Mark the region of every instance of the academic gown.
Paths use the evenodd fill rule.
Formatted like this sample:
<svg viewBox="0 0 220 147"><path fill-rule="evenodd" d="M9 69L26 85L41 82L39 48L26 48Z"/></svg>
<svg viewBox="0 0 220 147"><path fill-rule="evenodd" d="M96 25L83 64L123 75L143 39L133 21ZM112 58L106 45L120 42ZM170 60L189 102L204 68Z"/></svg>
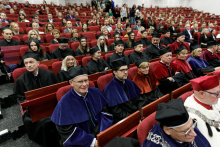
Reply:
<svg viewBox="0 0 220 147"><path fill-rule="evenodd" d="M75 51L75 55L78 56L84 55L85 57L87 54L91 54L85 50L84 49L84 53L81 52L79 48Z"/></svg>
<svg viewBox="0 0 220 147"><path fill-rule="evenodd" d="M70 66L67 70L67 71L63 71L65 70L60 70L57 74L57 78L59 82L69 81L71 79L68 73L69 72L66 72L71 68ZM71 66L73 67L75 66Z"/></svg>
<svg viewBox="0 0 220 147"><path fill-rule="evenodd" d="M10 42L9 42L6 40L4 39L0 41L0 47L7 46L12 46L23 45L20 41L14 40L12 38Z"/></svg>
<svg viewBox="0 0 220 147"><path fill-rule="evenodd" d="M88 70L89 74L93 74L97 72L102 72L103 76L105 73L105 68L108 67L107 71L108 70L110 69L110 66L107 64L108 63L101 59L98 59L98 61L93 60L93 58L91 58L91 59L86 66L86 67Z"/></svg>
<svg viewBox="0 0 220 147"><path fill-rule="evenodd" d="M105 50L104 46L101 46L100 44L101 49L101 53L102 52L108 53L109 49L107 45L106 44L107 50L107 52L105 52Z"/></svg>
<svg viewBox="0 0 220 147"><path fill-rule="evenodd" d="M186 60L182 60L177 58L175 58L173 62L174 63L179 66L180 72L181 70L184 74L185 72L185 77L189 80L196 78L196 77L193 71L192 70L191 66L189 64Z"/></svg>
<svg viewBox="0 0 220 147"><path fill-rule="evenodd" d="M106 107L107 103L106 99L103 95L97 88L89 87L87 93L85 97L80 96L73 88L68 92L64 95L58 103L52 115L51 119L56 125L58 131L61 137L62 142L64 147L71 147L69 146L78 147L90 147L93 141L97 134L103 131L111 126L113 122L113 118L111 114L106 113Z"/></svg>
<svg viewBox="0 0 220 147"><path fill-rule="evenodd" d="M126 137L117 137L119 136L116 137L104 146L105 147L139 147L139 141L137 139Z"/></svg>
<svg viewBox="0 0 220 147"><path fill-rule="evenodd" d="M166 45L171 44L175 41L173 39L168 37L165 37L161 39L160 43L165 45L168 46Z"/></svg>
<svg viewBox="0 0 220 147"><path fill-rule="evenodd" d="M164 95L169 93L178 88L190 82L189 81L189 80L185 78L185 74L182 72L181 72L176 75L175 74L175 73L180 71L179 66L174 63L171 62L169 66L168 66L160 62L157 65L154 70L154 74L157 79L158 79L160 83L159 88L160 90ZM173 82L166 78L171 77L176 81Z"/></svg>
<svg viewBox="0 0 220 147"><path fill-rule="evenodd" d="M196 126L194 129L194 130L197 135L194 141L189 143L180 143L175 140L169 135L166 134L160 126L160 125L158 122L149 133L142 145L141 147L175 147L211 147L208 141L207 140L202 134Z"/></svg>
<svg viewBox="0 0 220 147"><path fill-rule="evenodd" d="M134 42L133 41L130 48L128 41L127 40L124 44L124 49L131 48L134 48L134 44L133 46Z"/></svg>
<svg viewBox="0 0 220 147"><path fill-rule="evenodd" d="M114 51L115 50L115 46L113 42L110 46L108 51Z"/></svg>
<svg viewBox="0 0 220 147"><path fill-rule="evenodd" d="M129 67L130 61L130 60L127 55L123 54L121 56L119 55L115 52L110 56L109 56L107 60L108 66L109 64L111 68L112 66L111 62L122 57L124 57L126 63Z"/></svg>
<svg viewBox="0 0 220 147"><path fill-rule="evenodd" d="M144 52L139 53L135 51L133 51L129 56L131 63L132 64L136 62L141 59L144 59L149 60L149 58L147 54L143 53Z"/></svg>
<svg viewBox="0 0 220 147"><path fill-rule="evenodd" d="M23 122L27 132L29 138L44 147L52 147L50 146L58 147L59 145L58 140L57 142L55 138L59 137L58 136L58 132L56 130L55 126L52 122L49 117L44 118L33 123L32 124L31 118L28 112L25 112L23 116L22 115ZM25 98L24 92L32 90L51 85L55 84L58 82L55 75L50 71L42 69L39 68L38 75L37 77L34 77L33 74L27 71L23 75L19 77L15 83L14 92L21 103L22 102L26 99Z"/></svg>
<svg viewBox="0 0 220 147"><path fill-rule="evenodd" d="M151 40L150 42L147 38L142 38L140 39L143 44L143 46L147 46L151 44Z"/></svg>
<svg viewBox="0 0 220 147"><path fill-rule="evenodd" d="M180 47L182 44L189 52L190 50L189 46L187 42L183 42L181 45L179 42L176 41L170 45L170 50L171 48L172 53L174 53L174 51Z"/></svg>
<svg viewBox="0 0 220 147"><path fill-rule="evenodd" d="M159 82L153 74L149 72L147 75L142 74L139 70L138 73L134 76L132 81L140 88L142 92L141 91L141 95L144 100L144 106L154 101L163 96L163 95L160 91L158 87L159 83L160 84Z"/></svg>
<svg viewBox="0 0 220 147"><path fill-rule="evenodd" d="M151 44L145 49L145 54L149 56L149 60L153 59L160 58L160 54L159 51L160 49L164 49L164 46L161 45L160 44L158 49L155 45Z"/></svg>
<svg viewBox="0 0 220 147"><path fill-rule="evenodd" d="M111 113L112 115L113 113L114 123L116 123L125 118L131 114L137 111L137 110L141 110L142 107L144 103L144 101L140 95L141 91L137 85L135 83L128 79L125 80L125 83L124 83L120 81L116 78L114 77L112 81L106 85L106 86L102 91L106 98L108 102L108 106Z"/></svg>
<svg viewBox="0 0 220 147"><path fill-rule="evenodd" d="M201 56L200 57L207 61L209 64L210 65L214 67L216 67L220 66L220 61L216 55L206 49L207 50L203 51Z"/></svg>
<svg viewBox="0 0 220 147"><path fill-rule="evenodd" d="M199 57L194 57L190 56L187 60L187 61L190 65L193 71L197 77L203 76L204 75L203 73L207 72L211 72L215 71L214 67L210 65L209 64L208 62L203 59Z"/></svg>
<svg viewBox="0 0 220 147"><path fill-rule="evenodd" d="M63 60L66 56L70 55L75 56L75 54L73 50L69 48L66 48L66 50L62 50L59 48L55 49L55 50L51 52L51 56L55 59L57 59L58 58L61 62L63 57Z"/></svg>

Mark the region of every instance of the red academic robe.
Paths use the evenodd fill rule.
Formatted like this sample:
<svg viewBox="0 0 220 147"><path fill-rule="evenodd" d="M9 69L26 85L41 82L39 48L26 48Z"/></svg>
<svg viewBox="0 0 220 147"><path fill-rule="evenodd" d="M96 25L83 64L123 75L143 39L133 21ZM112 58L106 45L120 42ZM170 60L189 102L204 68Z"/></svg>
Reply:
<svg viewBox="0 0 220 147"><path fill-rule="evenodd" d="M173 54L175 50L179 48L181 44L178 42L176 41L170 45L170 48L172 52ZM190 48L188 43L187 42L183 42L182 44L189 52L190 50Z"/></svg>
<svg viewBox="0 0 220 147"><path fill-rule="evenodd" d="M220 66L220 61L218 57L213 53L207 50L203 51L201 56L200 57L207 61L211 66L216 67Z"/></svg>

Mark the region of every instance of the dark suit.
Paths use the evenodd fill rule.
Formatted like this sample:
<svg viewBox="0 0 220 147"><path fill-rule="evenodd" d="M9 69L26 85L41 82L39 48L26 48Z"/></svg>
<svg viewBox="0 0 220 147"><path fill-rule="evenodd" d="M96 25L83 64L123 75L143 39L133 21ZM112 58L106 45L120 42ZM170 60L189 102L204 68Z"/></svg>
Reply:
<svg viewBox="0 0 220 147"><path fill-rule="evenodd" d="M44 22L50 22L49 19ZM57 22L56 21L52 19L53 22Z"/></svg>
<svg viewBox="0 0 220 147"><path fill-rule="evenodd" d="M197 31L202 32L202 30L205 28L201 28Z"/></svg>
<svg viewBox="0 0 220 147"><path fill-rule="evenodd" d="M136 25L135 27L134 25L133 30L138 30L140 29L142 27L140 26L139 25L139 29L138 28Z"/></svg>
<svg viewBox="0 0 220 147"><path fill-rule="evenodd" d="M171 37L175 37L177 35L173 35L173 33L177 33L177 30L175 26L173 31L173 29L172 26L169 26L168 29L170 31Z"/></svg>
<svg viewBox="0 0 220 147"><path fill-rule="evenodd" d="M190 33L193 39L193 35L191 30L189 35L189 32L185 29L184 31L183 29L183 33L185 34L185 41L190 43L190 45L194 45L198 43L198 41L196 40L190 40Z"/></svg>
<svg viewBox="0 0 220 147"><path fill-rule="evenodd" d="M209 37L209 41L215 41L216 40L216 36L214 34L214 38L211 34Z"/></svg>
<svg viewBox="0 0 220 147"><path fill-rule="evenodd" d="M72 15L67 15L66 18L66 20L71 19L76 19L76 17L74 15L70 16Z"/></svg>

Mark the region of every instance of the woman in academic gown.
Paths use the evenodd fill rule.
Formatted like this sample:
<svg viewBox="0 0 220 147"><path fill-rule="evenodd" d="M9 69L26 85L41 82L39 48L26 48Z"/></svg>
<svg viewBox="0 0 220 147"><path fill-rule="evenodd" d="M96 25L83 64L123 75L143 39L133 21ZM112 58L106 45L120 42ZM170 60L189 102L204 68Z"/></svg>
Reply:
<svg viewBox="0 0 220 147"><path fill-rule="evenodd" d="M215 41L216 39L216 35L215 37L216 30L214 29L211 30L211 35L209 37L209 41Z"/></svg>
<svg viewBox="0 0 220 147"><path fill-rule="evenodd" d="M96 47L90 48L90 54L92 57L91 59L86 66L86 67L88 70L89 74L93 74L97 72L102 72L103 76L105 73L105 71L110 69L110 67L105 60L101 59L100 60L101 53L100 48L99 50L98 46L94 46Z"/></svg>
<svg viewBox="0 0 220 147"><path fill-rule="evenodd" d="M108 51L114 51L116 49L114 48L115 46L114 42L120 40L121 40L120 34L119 33L115 33L114 36L114 41L110 46Z"/></svg>
<svg viewBox="0 0 220 147"><path fill-rule="evenodd" d="M209 41L209 36L207 35L209 32L207 28L204 28L201 33L200 40L201 48L207 48L207 44Z"/></svg>
<svg viewBox="0 0 220 147"><path fill-rule="evenodd" d="M219 69L219 67L216 67L216 68L210 65L209 64L209 63L202 58L200 58L200 57L202 53L201 45L194 45L196 46L192 46L191 56L187 59L187 61L190 65L193 71L197 77L203 76L204 74L202 73L211 72L212 72Z"/></svg>
<svg viewBox="0 0 220 147"><path fill-rule="evenodd" d="M67 72L70 68L78 66L77 65L77 63L75 59L72 55L69 55L65 57L62 62L61 70L57 73L57 77L59 82L62 82L70 80L70 78L68 72Z"/></svg>
<svg viewBox="0 0 220 147"><path fill-rule="evenodd" d="M129 32L128 35L128 39L125 43L124 45L124 49L130 48L134 48L133 44L135 41L135 34L133 32Z"/></svg>
<svg viewBox="0 0 220 147"><path fill-rule="evenodd" d="M85 36L81 36L83 37L80 37L79 41L80 43L77 50L75 52L76 57L77 56L81 56L82 55L86 56L86 54L89 54L89 48L87 44L87 38Z"/></svg>
<svg viewBox="0 0 220 147"><path fill-rule="evenodd" d="M141 91L141 96L144 100L144 106L154 101L163 96L163 95L160 91L158 87L159 83L159 82L156 78L152 72L149 72L149 64L148 60L144 59L141 59L135 63L138 68L138 72L133 78L133 82L140 88L142 92Z"/></svg>
<svg viewBox="0 0 220 147"><path fill-rule="evenodd" d="M101 52L109 53L108 52L108 46L106 45L104 36L101 35L98 39L97 44L97 46Z"/></svg>
<svg viewBox="0 0 220 147"><path fill-rule="evenodd" d="M173 63L177 64L179 66L179 70L184 73L185 73L185 77L190 80L196 78L196 77L190 65L186 60L188 55L188 51L184 46L180 46L176 51L175 49L175 54L177 54L176 58L174 59Z"/></svg>

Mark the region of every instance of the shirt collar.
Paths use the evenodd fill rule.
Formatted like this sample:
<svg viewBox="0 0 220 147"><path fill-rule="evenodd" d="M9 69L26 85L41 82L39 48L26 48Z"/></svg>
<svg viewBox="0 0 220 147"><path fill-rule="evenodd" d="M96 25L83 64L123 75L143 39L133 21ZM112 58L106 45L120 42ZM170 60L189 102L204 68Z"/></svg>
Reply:
<svg viewBox="0 0 220 147"><path fill-rule="evenodd" d="M212 107L212 105L204 104L205 103L201 102L201 99L200 101L195 95L193 96L196 102L202 106L209 110L210 110L214 109Z"/></svg>
<svg viewBox="0 0 220 147"><path fill-rule="evenodd" d="M74 90L74 87L73 89L79 97L83 97L83 99L86 99L86 97L88 93L88 90L85 95L86 96L83 96L78 93Z"/></svg>
<svg viewBox="0 0 220 147"><path fill-rule="evenodd" d="M170 63L168 64L163 63L162 59L160 62L163 64L167 65L165 66L170 66Z"/></svg>
<svg viewBox="0 0 220 147"><path fill-rule="evenodd" d="M213 52L209 49L207 49L208 51L212 53L213 56Z"/></svg>

